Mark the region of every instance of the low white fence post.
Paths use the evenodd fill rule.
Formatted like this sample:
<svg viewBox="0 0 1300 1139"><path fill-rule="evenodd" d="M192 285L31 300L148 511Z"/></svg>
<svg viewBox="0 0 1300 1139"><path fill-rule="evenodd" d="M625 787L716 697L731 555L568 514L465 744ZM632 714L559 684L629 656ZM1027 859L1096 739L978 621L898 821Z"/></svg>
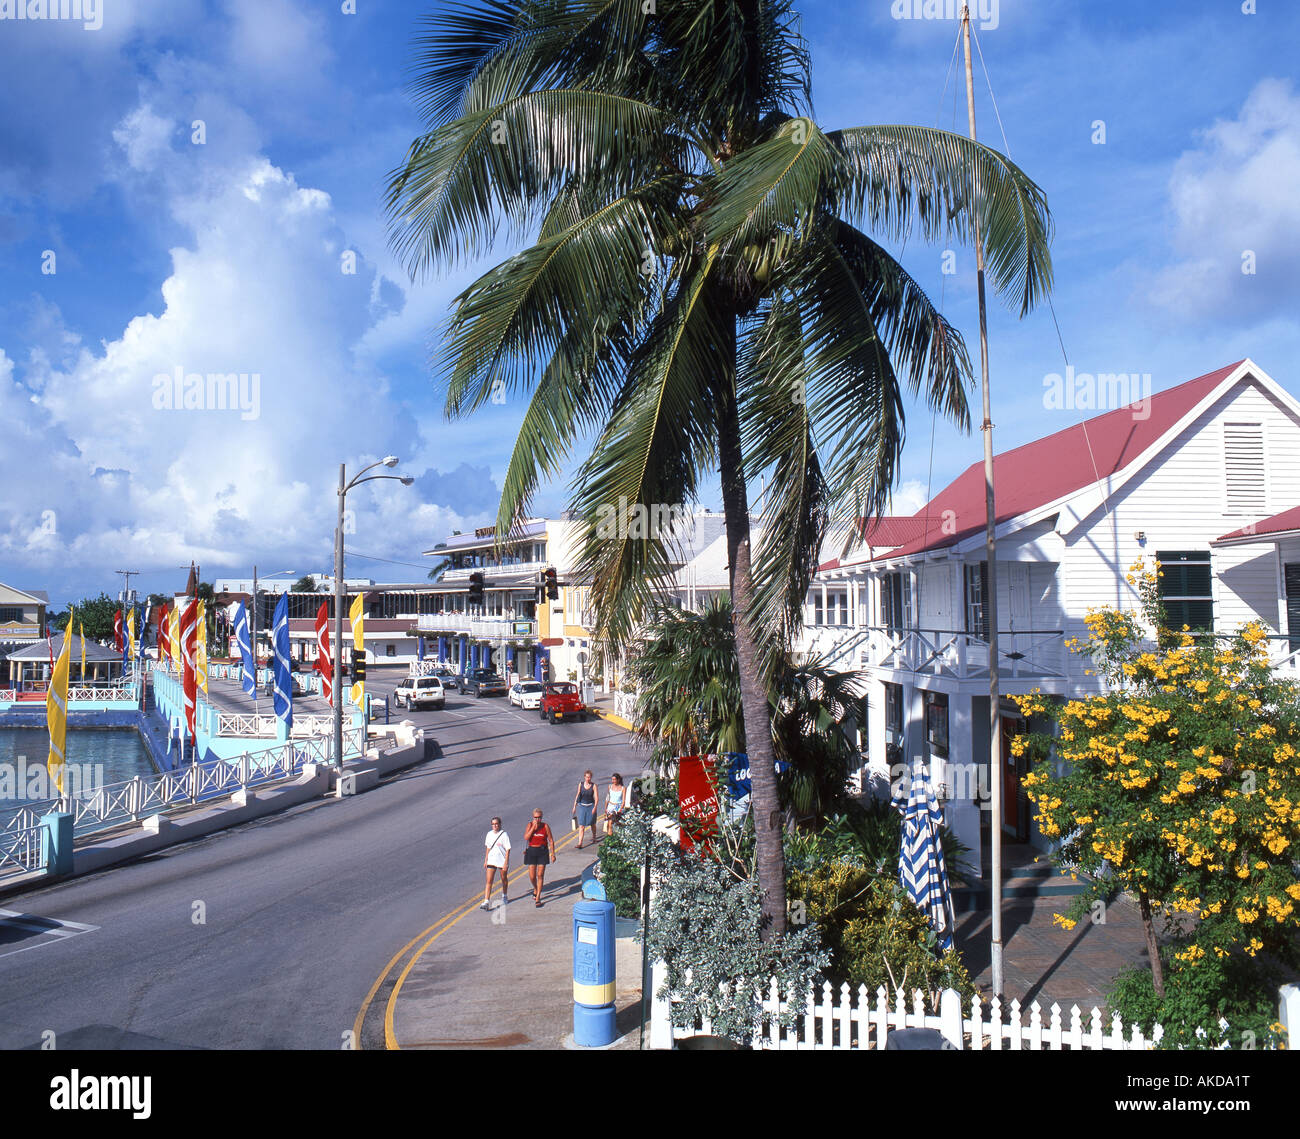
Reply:
<svg viewBox="0 0 1300 1139"><path fill-rule="evenodd" d="M1280 1003L1280 1021L1286 1033L1286 1048L1293 1052L1300 1048L1300 984L1291 983L1281 987L1279 991Z"/></svg>
<svg viewBox="0 0 1300 1139"><path fill-rule="evenodd" d="M951 989L944 989L940 998L940 1031L947 1041L957 1049L964 1050L964 1041L963 1020L960 994Z"/></svg>

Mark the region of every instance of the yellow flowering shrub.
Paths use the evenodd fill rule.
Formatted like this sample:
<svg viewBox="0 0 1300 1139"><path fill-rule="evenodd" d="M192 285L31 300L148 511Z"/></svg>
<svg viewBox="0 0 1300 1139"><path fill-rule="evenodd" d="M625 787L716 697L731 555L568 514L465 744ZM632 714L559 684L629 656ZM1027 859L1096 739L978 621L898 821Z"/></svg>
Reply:
<svg viewBox="0 0 1300 1139"><path fill-rule="evenodd" d="M1219 1016L1239 1031L1247 1020L1265 1034L1274 1014L1277 982L1300 969L1300 884L1291 863L1300 849L1300 692L1274 675L1268 663L1266 631L1252 623L1232 637L1167 630L1160 607L1156 573L1139 562L1129 572L1142 600L1141 613L1104 608L1088 612L1088 641L1072 650L1092 656L1105 687L1099 695L1050 703L1039 693L1018 699L1023 713L1055 721L1055 731L1020 736L1011 746L1034 764L1024 782L1042 834L1059 840L1054 857L1064 868L1081 870L1093 880L1089 891L1076 899L1064 921L1079 920L1097 900L1124 888L1136 896L1150 940L1166 938L1146 980L1150 1009L1135 996L1142 987L1129 976L1111 998L1129 1002L1121 1013L1164 1023L1169 1045L1219 1040ZM1155 629L1155 648L1147 638L1147 629Z"/></svg>

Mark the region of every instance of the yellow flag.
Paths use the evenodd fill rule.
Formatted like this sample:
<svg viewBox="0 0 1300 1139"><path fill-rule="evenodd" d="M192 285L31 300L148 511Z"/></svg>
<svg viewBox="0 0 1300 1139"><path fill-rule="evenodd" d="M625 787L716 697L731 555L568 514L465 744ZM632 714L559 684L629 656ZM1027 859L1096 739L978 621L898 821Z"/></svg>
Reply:
<svg viewBox="0 0 1300 1139"><path fill-rule="evenodd" d="M84 628L84 621L79 623L80 627L81 647L81 683L83 687L86 683L86 646ZM71 623L69 620L68 634L70 637L71 631Z"/></svg>
<svg viewBox="0 0 1300 1139"><path fill-rule="evenodd" d="M362 656L364 649L363 594L358 594L351 605L349 614L354 648L358 657ZM352 684L350 692L353 704L360 706L363 700L364 692L364 682L357 682Z"/></svg>
<svg viewBox="0 0 1300 1139"><path fill-rule="evenodd" d="M196 683L205 696L208 694L207 642L206 637L205 603L199 599L197 606L195 664Z"/></svg>
<svg viewBox="0 0 1300 1139"><path fill-rule="evenodd" d="M170 649L173 663L178 675L182 672L182 661L179 606L174 604L169 614L170 632Z"/></svg>
<svg viewBox="0 0 1300 1139"><path fill-rule="evenodd" d="M127 622L128 634L128 660L134 663L136 656L135 625L135 609L133 605L130 611Z"/></svg>
<svg viewBox="0 0 1300 1139"><path fill-rule="evenodd" d="M68 623L65 628L64 640L52 674L47 694L47 721L50 742L47 763L47 770L62 796L64 783L63 770L65 762L68 684L70 665L70 648L72 632L72 611L70 607Z"/></svg>

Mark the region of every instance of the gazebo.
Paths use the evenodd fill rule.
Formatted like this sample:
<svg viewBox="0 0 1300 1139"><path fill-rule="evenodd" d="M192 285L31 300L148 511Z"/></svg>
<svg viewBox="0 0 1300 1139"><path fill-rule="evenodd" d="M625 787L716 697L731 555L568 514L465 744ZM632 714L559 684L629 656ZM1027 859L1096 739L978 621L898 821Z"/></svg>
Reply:
<svg viewBox="0 0 1300 1139"><path fill-rule="evenodd" d="M83 638L74 632L70 649L69 685L73 687L103 686L119 683L123 680L122 653L88 639L84 639L85 673L82 673ZM10 651L6 661L8 668L7 686L19 691L44 690L51 677L50 647L44 640ZM65 634L60 633L52 638L54 659L57 661L63 646Z"/></svg>

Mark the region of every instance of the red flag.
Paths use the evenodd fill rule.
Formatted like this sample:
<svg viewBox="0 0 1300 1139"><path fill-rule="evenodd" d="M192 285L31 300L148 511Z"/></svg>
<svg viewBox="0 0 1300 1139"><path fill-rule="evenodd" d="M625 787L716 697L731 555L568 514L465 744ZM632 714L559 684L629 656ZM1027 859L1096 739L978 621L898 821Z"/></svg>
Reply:
<svg viewBox="0 0 1300 1139"><path fill-rule="evenodd" d="M333 665L330 657L329 638L329 621L326 602L322 602L316 615L315 628L317 637L318 651L315 667L322 677L322 692L327 701L333 704Z"/></svg>
<svg viewBox="0 0 1300 1139"><path fill-rule="evenodd" d="M182 679L186 725L191 741L195 741L195 717L197 686L195 667L197 637L197 600L191 600L182 612L180 622L180 632L183 669Z"/></svg>
<svg viewBox="0 0 1300 1139"><path fill-rule="evenodd" d="M164 603L158 607L158 621L156 639L159 663L161 665L170 657L170 642L168 612L168 606Z"/></svg>
<svg viewBox="0 0 1300 1139"><path fill-rule="evenodd" d="M122 609L117 609L114 615L114 642L116 650L120 653L124 649L123 628L123 618Z"/></svg>

